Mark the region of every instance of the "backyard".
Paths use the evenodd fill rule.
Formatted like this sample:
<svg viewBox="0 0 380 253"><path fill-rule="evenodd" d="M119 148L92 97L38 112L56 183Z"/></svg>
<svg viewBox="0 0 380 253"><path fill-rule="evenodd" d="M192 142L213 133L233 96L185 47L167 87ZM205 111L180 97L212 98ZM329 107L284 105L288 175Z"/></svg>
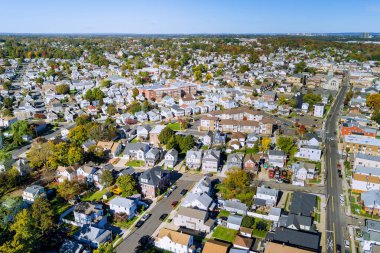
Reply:
<svg viewBox="0 0 380 253"><path fill-rule="evenodd" d="M212 233L212 238L215 238L224 241L233 243L232 242L234 241L238 231L236 230L231 229L221 226L219 226L215 228L213 234Z"/></svg>
<svg viewBox="0 0 380 253"><path fill-rule="evenodd" d="M180 129L180 125L177 121L176 123L171 123L167 125L168 127L174 131L179 131Z"/></svg>
<svg viewBox="0 0 380 253"><path fill-rule="evenodd" d="M271 226L271 222L268 221L263 219L257 218L255 218L255 222L253 226L253 230L252 235L254 237L261 238L265 238L267 234L270 229Z"/></svg>
<svg viewBox="0 0 380 253"><path fill-rule="evenodd" d="M109 191L108 188L105 188L105 189L97 191L90 191L82 197L82 201L98 201L102 199L104 194L105 194Z"/></svg>

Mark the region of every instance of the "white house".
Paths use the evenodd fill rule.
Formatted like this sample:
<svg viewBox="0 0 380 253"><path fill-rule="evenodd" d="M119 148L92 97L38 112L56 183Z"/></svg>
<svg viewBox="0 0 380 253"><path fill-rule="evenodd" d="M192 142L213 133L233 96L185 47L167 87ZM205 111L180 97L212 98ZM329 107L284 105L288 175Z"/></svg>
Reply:
<svg viewBox="0 0 380 253"><path fill-rule="evenodd" d="M295 155L296 156L294 157L307 159L313 161L320 161L321 157L322 151L318 146L314 146L304 145L305 146L301 146L299 150Z"/></svg>
<svg viewBox="0 0 380 253"><path fill-rule="evenodd" d="M234 229L234 230L238 230L240 229L243 218L243 217L238 215L230 214L227 220L227 228Z"/></svg>
<svg viewBox="0 0 380 253"><path fill-rule="evenodd" d="M323 118L324 112L324 104L320 103L316 104L314 106L314 116L317 117Z"/></svg>
<svg viewBox="0 0 380 253"><path fill-rule="evenodd" d="M158 248L172 252L177 253L186 253L193 252L195 248L193 246L192 248L193 242L193 237L190 235L180 232L175 231L165 228L161 228L155 241L155 246Z"/></svg>
<svg viewBox="0 0 380 253"><path fill-rule="evenodd" d="M128 219L132 219L136 214L137 206L135 201L130 199L118 196L116 198L112 199L109 203L111 213L125 213L128 215Z"/></svg>
<svg viewBox="0 0 380 253"><path fill-rule="evenodd" d="M257 188L256 194L254 197L254 205L257 206L275 206L277 203L278 196L279 192L278 190L269 188L265 186L261 186Z"/></svg>
<svg viewBox="0 0 380 253"><path fill-rule="evenodd" d="M165 163L168 168L174 168L177 163L178 157L178 151L174 149L172 149L168 151L165 155Z"/></svg>
<svg viewBox="0 0 380 253"><path fill-rule="evenodd" d="M35 200L41 197L46 197L45 189L41 186L37 185L33 185L28 187L23 191L22 197L24 201L29 204L35 203L34 202Z"/></svg>

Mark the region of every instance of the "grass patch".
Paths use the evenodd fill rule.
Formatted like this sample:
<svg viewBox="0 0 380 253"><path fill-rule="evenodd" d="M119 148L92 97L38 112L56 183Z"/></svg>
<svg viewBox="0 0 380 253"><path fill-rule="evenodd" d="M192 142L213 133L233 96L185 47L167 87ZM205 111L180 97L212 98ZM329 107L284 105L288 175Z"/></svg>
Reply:
<svg viewBox="0 0 380 253"><path fill-rule="evenodd" d="M128 162L127 161L126 166L136 167L140 167L145 165L145 162L140 160L133 160Z"/></svg>
<svg viewBox="0 0 380 253"><path fill-rule="evenodd" d="M257 152L256 153L254 148L247 148L245 151L246 154L256 154Z"/></svg>
<svg viewBox="0 0 380 253"><path fill-rule="evenodd" d="M54 211L57 215L61 215L63 213L71 207L71 205L63 199L58 197L55 197L54 199L50 201L50 205L51 204Z"/></svg>
<svg viewBox="0 0 380 253"><path fill-rule="evenodd" d="M225 210L221 210L218 215L217 218L225 217L228 218L230 214L230 212Z"/></svg>
<svg viewBox="0 0 380 253"><path fill-rule="evenodd" d="M315 213L314 217L315 221L318 221L316 222L320 223L320 214L319 213Z"/></svg>
<svg viewBox="0 0 380 253"><path fill-rule="evenodd" d="M135 138L130 142L133 143L137 143L139 141L137 140L139 139Z"/></svg>
<svg viewBox="0 0 380 253"><path fill-rule="evenodd" d="M255 218L255 222L253 227L254 227L252 234L254 237L261 238L265 238L267 234L270 229L271 226L271 222L268 221L263 219L257 218Z"/></svg>
<svg viewBox="0 0 380 253"><path fill-rule="evenodd" d="M219 226L215 228L213 233L212 236L212 237L223 241L230 242L232 243L234 241L238 231L236 230L231 229L221 226Z"/></svg>
<svg viewBox="0 0 380 253"><path fill-rule="evenodd" d="M284 205L284 209L287 210L288 210L287 206L288 206L289 199L289 195L290 195L288 192L287 194Z"/></svg>
<svg viewBox="0 0 380 253"><path fill-rule="evenodd" d="M98 201L102 199L103 195L107 193L108 192L108 188L105 188L105 189L98 191L94 192L90 192L83 197L82 200L83 201Z"/></svg>
<svg viewBox="0 0 380 253"><path fill-rule="evenodd" d="M179 131L180 129L180 125L177 121L176 123L171 123L167 125L168 127L174 131Z"/></svg>

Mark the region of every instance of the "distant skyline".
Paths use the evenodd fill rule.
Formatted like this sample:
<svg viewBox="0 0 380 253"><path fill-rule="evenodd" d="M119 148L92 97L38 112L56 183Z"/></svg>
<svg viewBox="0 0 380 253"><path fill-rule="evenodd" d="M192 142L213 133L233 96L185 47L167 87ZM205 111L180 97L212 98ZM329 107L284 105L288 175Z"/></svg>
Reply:
<svg viewBox="0 0 380 253"><path fill-rule="evenodd" d="M109 0L105 1L95 0L71 0L59 1L37 0L2 1L2 14L0 18L0 33L91 33L171 34L228 33L238 34L263 33L330 33L353 32L380 32L380 0L317 0L313 1L299 0L181 0L141 0L135 1Z"/></svg>

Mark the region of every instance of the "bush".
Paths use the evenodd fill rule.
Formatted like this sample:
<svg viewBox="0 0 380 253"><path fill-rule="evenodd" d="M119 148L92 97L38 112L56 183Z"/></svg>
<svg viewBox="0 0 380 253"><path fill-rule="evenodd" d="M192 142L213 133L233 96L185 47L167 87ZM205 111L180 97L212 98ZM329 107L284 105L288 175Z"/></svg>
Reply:
<svg viewBox="0 0 380 253"><path fill-rule="evenodd" d="M255 228L259 230L266 231L267 229L267 223L264 221L260 221L256 224Z"/></svg>
<svg viewBox="0 0 380 253"><path fill-rule="evenodd" d="M254 218L249 216L245 216L242 221L242 224L240 224L244 227L249 228L253 228L254 222L255 224L255 220Z"/></svg>

